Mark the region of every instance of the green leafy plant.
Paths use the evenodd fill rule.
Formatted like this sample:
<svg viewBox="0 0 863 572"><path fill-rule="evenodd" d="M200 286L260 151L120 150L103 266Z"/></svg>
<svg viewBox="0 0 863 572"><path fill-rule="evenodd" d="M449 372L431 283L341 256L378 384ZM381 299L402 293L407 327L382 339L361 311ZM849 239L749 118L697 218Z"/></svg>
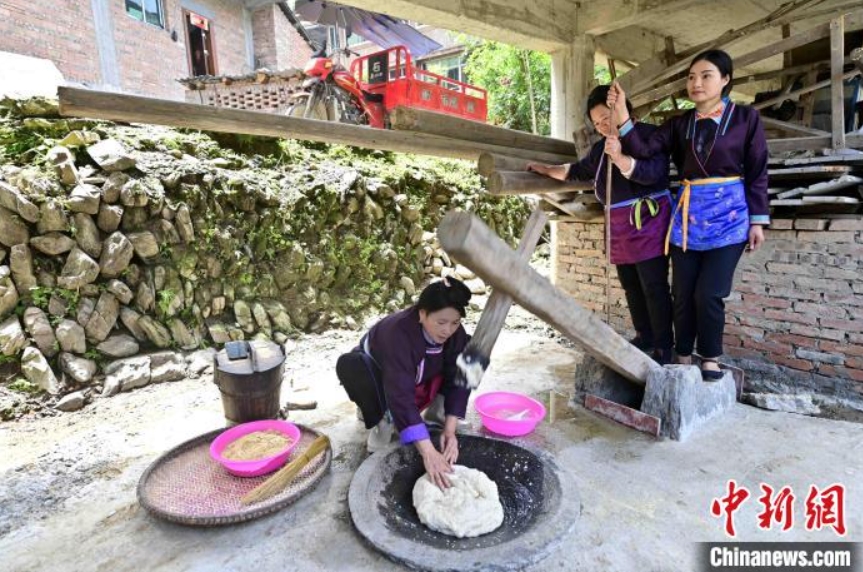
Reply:
<svg viewBox="0 0 863 572"><path fill-rule="evenodd" d="M39 386L23 378L17 378L8 384L8 389L17 392L31 395L40 393L42 390Z"/></svg>
<svg viewBox="0 0 863 572"><path fill-rule="evenodd" d="M157 308L161 316L167 316L177 295L175 291L171 289L162 289L158 294Z"/></svg>

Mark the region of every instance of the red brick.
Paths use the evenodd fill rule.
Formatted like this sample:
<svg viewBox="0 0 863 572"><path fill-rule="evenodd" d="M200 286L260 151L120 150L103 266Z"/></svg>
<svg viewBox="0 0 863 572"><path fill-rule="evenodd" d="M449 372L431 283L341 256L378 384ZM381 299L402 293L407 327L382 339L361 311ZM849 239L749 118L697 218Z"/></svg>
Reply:
<svg viewBox="0 0 863 572"><path fill-rule="evenodd" d="M847 313L844 308L838 306L827 304L820 304L805 302L794 302L794 311L803 314L813 314L820 318L829 318L844 319L847 317Z"/></svg>
<svg viewBox="0 0 863 572"><path fill-rule="evenodd" d="M760 328L736 325L737 324L726 324L724 331L727 334L737 335L743 337L752 337L758 339L763 338L765 334L764 330Z"/></svg>
<svg viewBox="0 0 863 572"><path fill-rule="evenodd" d="M781 356L771 356L771 358L774 363L798 370L805 371L812 371L814 367L811 361L798 359L796 358Z"/></svg>
<svg viewBox="0 0 863 572"><path fill-rule="evenodd" d="M768 272L776 274L810 276L819 277L823 274L822 269L813 266L800 264L787 264L775 262L768 262L766 266Z"/></svg>
<svg viewBox="0 0 863 572"><path fill-rule="evenodd" d="M792 322L807 325L813 325L817 322L814 317L807 315L803 315L788 311L774 310L766 310L764 314L766 318L773 319L779 321Z"/></svg>
<svg viewBox="0 0 863 572"><path fill-rule="evenodd" d="M741 337L736 335L731 335L725 334L723 337L723 344L726 349L732 347L741 347L742 343Z"/></svg>
<svg viewBox="0 0 863 572"><path fill-rule="evenodd" d="M729 347L726 353L731 356L736 358L749 359L763 359L764 355L757 351L751 349L739 347Z"/></svg>
<svg viewBox="0 0 863 572"><path fill-rule="evenodd" d="M830 231L863 231L863 217L858 217L855 219L836 219L831 221L829 227Z"/></svg>
<svg viewBox="0 0 863 572"><path fill-rule="evenodd" d="M844 340L847 334L844 331L827 328L820 328L820 337L825 340L842 341Z"/></svg>
<svg viewBox="0 0 863 572"><path fill-rule="evenodd" d="M837 378L844 377L843 373L845 368L838 368L834 366L826 364L819 364L817 372L822 375L829 377L835 377Z"/></svg>
<svg viewBox="0 0 863 572"><path fill-rule="evenodd" d="M830 279L807 277L799 276L795 276L793 281L798 288L803 289L808 289L817 291L839 293L851 293L852 289L850 285L847 281L842 281Z"/></svg>
<svg viewBox="0 0 863 572"><path fill-rule="evenodd" d="M816 243L828 244L831 243L854 243L856 233L851 231L843 231L839 232L829 231L822 231L820 232L804 232L798 234L799 239Z"/></svg>
<svg viewBox="0 0 863 572"><path fill-rule="evenodd" d="M770 237L777 230L789 230L793 228L794 219L772 219L768 232Z"/></svg>
<svg viewBox="0 0 863 572"><path fill-rule="evenodd" d="M824 295L824 301L831 304L849 307L847 306L856 307L863 307L863 295L859 294L842 295L838 294L829 293ZM863 278L863 272L861 272L861 278ZM854 311L853 309L849 308L849 311Z"/></svg>
<svg viewBox="0 0 863 572"><path fill-rule="evenodd" d="M743 338L743 347L760 351L771 355L788 356L792 355L793 351L792 346L787 343L782 343L756 340L751 338Z"/></svg>
<svg viewBox="0 0 863 572"><path fill-rule="evenodd" d="M829 279L844 280L856 280L860 278L860 272L856 270L846 270L828 267L824 269L824 277Z"/></svg>
<svg viewBox="0 0 863 572"><path fill-rule="evenodd" d="M863 370L863 358L857 357L847 357L845 361L845 365L850 368L858 369Z"/></svg>
<svg viewBox="0 0 863 572"><path fill-rule="evenodd" d="M765 294L766 288L763 284L742 282L735 285L735 290L741 293L746 294Z"/></svg>
<svg viewBox="0 0 863 572"><path fill-rule="evenodd" d="M752 303L764 308L773 308L786 309L791 307L791 303L786 299L776 297L747 294L742 298L748 303Z"/></svg>
<svg viewBox="0 0 863 572"><path fill-rule="evenodd" d="M820 348L822 351L836 353L844 354L847 356L855 356L863 358L863 346L852 344L837 343L823 340L820 343Z"/></svg>
<svg viewBox="0 0 863 572"><path fill-rule="evenodd" d="M774 286L770 286L768 293L770 297L778 298L799 299L813 301L820 301L822 296L819 291L803 290L792 288Z"/></svg>
<svg viewBox="0 0 863 572"><path fill-rule="evenodd" d="M847 377L859 382L863 382L863 370L855 369L846 369L845 372Z"/></svg>
<svg viewBox="0 0 863 572"><path fill-rule="evenodd" d="M783 344L791 344L795 346L814 350L818 350L818 345L819 339L790 334L772 333L767 333L764 340L770 342L775 342Z"/></svg>
<svg viewBox="0 0 863 572"><path fill-rule="evenodd" d="M820 319L819 321L821 326L849 332L863 332L863 320L850 320L828 319Z"/></svg>
<svg viewBox="0 0 863 572"><path fill-rule="evenodd" d="M794 228L798 230L815 231L822 231L827 229L828 225L828 220L824 219L796 219L794 222Z"/></svg>

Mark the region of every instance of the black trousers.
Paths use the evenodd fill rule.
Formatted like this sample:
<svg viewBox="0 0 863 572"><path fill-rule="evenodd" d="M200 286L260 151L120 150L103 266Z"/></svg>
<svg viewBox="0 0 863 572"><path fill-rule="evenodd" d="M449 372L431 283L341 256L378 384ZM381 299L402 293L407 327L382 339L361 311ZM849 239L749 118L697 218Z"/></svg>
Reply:
<svg viewBox="0 0 863 572"><path fill-rule="evenodd" d="M672 303L668 278L669 259L663 255L639 263L616 266L619 279L624 290L634 328L641 339L659 349L669 350L673 347L672 312Z"/></svg>
<svg viewBox="0 0 863 572"><path fill-rule="evenodd" d="M358 406L363 415L363 419L367 429L371 429L381 421L387 408L386 401L381 382L382 376L377 364L366 354L357 350L339 356L336 366L336 373L350 400Z"/></svg>
<svg viewBox="0 0 863 572"><path fill-rule="evenodd" d="M702 357L715 358L723 354L723 337L725 321L725 298L731 293L734 273L747 242L718 248L702 251L689 250L685 252L677 246L671 245L671 258L673 267L672 286L674 306L674 322L676 337L676 350L678 355L687 356L692 353L697 339L697 351Z"/></svg>

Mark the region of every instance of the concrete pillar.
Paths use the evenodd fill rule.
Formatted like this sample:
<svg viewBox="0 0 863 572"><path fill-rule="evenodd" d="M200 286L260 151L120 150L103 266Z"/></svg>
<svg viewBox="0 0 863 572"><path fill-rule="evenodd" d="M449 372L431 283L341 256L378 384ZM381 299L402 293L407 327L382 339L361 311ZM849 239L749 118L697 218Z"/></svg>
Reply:
<svg viewBox="0 0 863 572"><path fill-rule="evenodd" d="M551 90L551 136L559 139L572 140L574 131L585 126L585 104L587 96L594 85L594 67L595 45L593 36L583 35L578 37L567 47L552 53Z"/></svg>
<svg viewBox="0 0 863 572"><path fill-rule="evenodd" d="M118 65L111 11L111 7L108 0L91 0L91 6L93 14L93 21L99 59L101 87L110 90L118 90L121 86L120 75Z"/></svg>

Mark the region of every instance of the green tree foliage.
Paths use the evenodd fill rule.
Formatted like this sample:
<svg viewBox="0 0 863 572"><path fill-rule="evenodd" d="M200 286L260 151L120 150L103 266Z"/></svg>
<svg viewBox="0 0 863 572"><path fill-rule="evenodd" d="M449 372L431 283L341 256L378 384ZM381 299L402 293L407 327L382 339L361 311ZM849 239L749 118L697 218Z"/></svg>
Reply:
<svg viewBox="0 0 863 572"><path fill-rule="evenodd" d="M529 132L533 132L533 123L531 103L531 93L533 93L538 133L545 135L550 134L550 101L551 59L548 54L523 49L497 42L465 39L468 53L464 69L469 82L487 90L489 97L488 123Z"/></svg>

